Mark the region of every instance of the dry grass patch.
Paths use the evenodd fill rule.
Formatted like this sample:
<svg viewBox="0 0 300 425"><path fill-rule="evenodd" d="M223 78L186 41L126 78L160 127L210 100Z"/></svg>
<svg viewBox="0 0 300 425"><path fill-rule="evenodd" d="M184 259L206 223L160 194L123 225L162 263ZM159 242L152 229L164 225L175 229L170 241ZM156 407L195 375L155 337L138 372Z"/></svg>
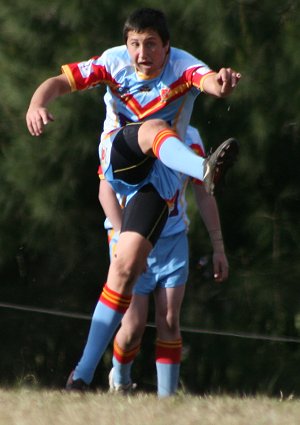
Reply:
<svg viewBox="0 0 300 425"><path fill-rule="evenodd" d="M283 400L264 397L252 398L235 398L227 396L213 396L201 397L182 394L170 399L158 400L155 395L140 393L133 396L118 396L101 393L78 394L55 391L18 389L18 390L0 390L0 425L113 425L205 425L299 425L300 411L300 399Z"/></svg>

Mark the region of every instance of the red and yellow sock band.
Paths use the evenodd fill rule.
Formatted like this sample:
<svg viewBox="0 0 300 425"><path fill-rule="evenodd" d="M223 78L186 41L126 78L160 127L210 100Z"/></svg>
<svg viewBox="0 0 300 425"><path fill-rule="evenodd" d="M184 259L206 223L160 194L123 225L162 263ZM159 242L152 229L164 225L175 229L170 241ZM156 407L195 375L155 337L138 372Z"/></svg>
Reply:
<svg viewBox="0 0 300 425"><path fill-rule="evenodd" d="M99 301L116 311L120 312L120 313L124 314L128 308L129 307L132 296L125 296L118 293L112 290L106 285L105 285L100 296Z"/></svg>
<svg viewBox="0 0 300 425"><path fill-rule="evenodd" d="M156 352L155 354L156 358L156 362L160 363L169 364L176 364L180 363L181 359L182 347L182 340L180 337L179 339L171 341L166 341L159 339L156 340Z"/></svg>
<svg viewBox="0 0 300 425"><path fill-rule="evenodd" d="M174 137L178 139L179 139L179 137L177 133L174 130L170 129L164 129L160 131L159 131L155 137L153 142L152 149L153 152L156 157L159 158L159 151L161 146L164 142L164 141L170 137Z"/></svg>
<svg viewBox="0 0 300 425"><path fill-rule="evenodd" d="M122 364L126 364L132 362L140 351L140 344L133 348L129 350L125 350L120 347L117 342L114 338L113 353L114 357L118 360L118 362Z"/></svg>

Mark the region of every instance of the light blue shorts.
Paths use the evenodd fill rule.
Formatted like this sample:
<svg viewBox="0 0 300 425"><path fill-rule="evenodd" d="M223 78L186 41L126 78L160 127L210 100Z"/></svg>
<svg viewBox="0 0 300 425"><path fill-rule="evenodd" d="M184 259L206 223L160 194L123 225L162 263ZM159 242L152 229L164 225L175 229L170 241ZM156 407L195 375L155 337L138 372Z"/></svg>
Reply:
<svg viewBox="0 0 300 425"><path fill-rule="evenodd" d="M186 284L189 270L189 252L187 236L185 231L183 231L174 235L159 238L156 244L148 256L147 265L148 263L147 271L142 274L134 286L133 293L141 295L147 295L154 291L157 287L162 288L172 288ZM110 256L114 252L117 241L117 235L113 233L113 230L109 230L111 236L109 246Z"/></svg>

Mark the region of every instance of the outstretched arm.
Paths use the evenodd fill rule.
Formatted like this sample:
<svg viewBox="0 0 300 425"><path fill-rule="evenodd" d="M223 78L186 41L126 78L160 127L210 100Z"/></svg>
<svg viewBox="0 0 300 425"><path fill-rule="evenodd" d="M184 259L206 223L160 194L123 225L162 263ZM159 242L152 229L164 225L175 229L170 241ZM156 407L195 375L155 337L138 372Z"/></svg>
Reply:
<svg viewBox="0 0 300 425"><path fill-rule="evenodd" d="M71 92L71 88L67 78L65 74L61 74L57 76L50 78L46 80L37 88L32 97L30 103L26 116L26 120L27 126L29 131L32 136L38 136L42 134L44 129L44 126L48 124L49 122L54 120L52 114L48 111L47 106L49 103L58 97Z"/></svg>
<svg viewBox="0 0 300 425"><path fill-rule="evenodd" d="M207 193L202 185L194 184L193 186L196 200L199 211L209 234L213 250L213 261L214 277L217 282L222 282L228 278L228 263L224 248L222 233L217 203L214 197Z"/></svg>
<svg viewBox="0 0 300 425"><path fill-rule="evenodd" d="M218 73L208 75L203 82L203 88L205 93L210 94L217 97L226 97L231 94L234 89L235 89L241 78L241 74L235 71L230 68L221 68Z"/></svg>

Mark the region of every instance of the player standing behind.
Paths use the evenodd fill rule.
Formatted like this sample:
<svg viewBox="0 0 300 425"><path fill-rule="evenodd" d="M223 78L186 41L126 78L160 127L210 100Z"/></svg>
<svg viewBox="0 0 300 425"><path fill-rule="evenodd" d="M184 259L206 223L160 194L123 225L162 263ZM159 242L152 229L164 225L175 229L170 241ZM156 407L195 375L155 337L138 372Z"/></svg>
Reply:
<svg viewBox="0 0 300 425"><path fill-rule="evenodd" d="M190 179L182 174L181 185L178 190L172 211L157 243L148 256L147 269L138 280L134 287L132 300L114 340L113 367L109 375L109 385L112 392L126 392L132 390L131 369L134 359L139 352L142 338L147 323L149 296L153 292L155 304L155 319L157 331L156 348L157 392L159 397L169 396L175 393L178 387L182 345L182 341L180 329L180 311L188 276L189 258L187 235L189 221L186 215L185 189ZM226 279L228 275L228 263L225 255L218 210L215 198L207 194L202 184L194 180L193 184L198 208L210 236L213 248L214 273L216 281L220 282ZM93 317L89 337L82 357L75 370L77 379L73 380L73 371L67 383L67 389L85 389L87 383L91 382L99 361L98 342L101 337L101 330L98 326L97 306ZM105 227L108 231L110 257L113 259L122 219L122 209L119 205L125 202L124 198L116 194L106 180L101 180L99 191L99 199L106 215ZM200 155L204 157L204 148L199 134L196 129L189 126L186 139L187 145Z"/></svg>

